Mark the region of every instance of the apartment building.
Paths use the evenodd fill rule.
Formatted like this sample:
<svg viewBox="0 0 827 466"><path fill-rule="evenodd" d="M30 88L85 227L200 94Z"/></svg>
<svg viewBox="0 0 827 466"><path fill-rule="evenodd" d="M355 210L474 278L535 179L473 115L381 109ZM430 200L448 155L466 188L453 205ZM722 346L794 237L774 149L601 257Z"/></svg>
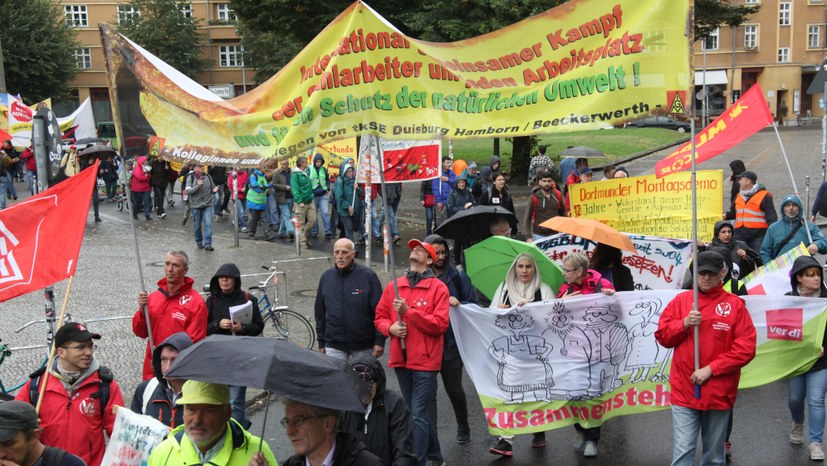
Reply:
<svg viewBox="0 0 827 466"><path fill-rule="evenodd" d="M704 40L694 43L695 89L700 92L703 79L707 84L709 113L714 116L720 114L726 106L756 83L760 85L772 113L778 117L780 107L787 107L787 124L797 124L796 115L800 115L806 125L809 117L820 117L824 114L823 91L809 96L807 91L815 76L827 56L827 0L734 0L744 5L761 4L761 10L751 16L738 28L721 27ZM696 92L696 108L701 109L700 95Z"/></svg>
<svg viewBox="0 0 827 466"><path fill-rule="evenodd" d="M65 108L56 108L58 114L66 112L90 96L96 121L110 120L111 116L104 58L98 27L99 23L117 24L127 18L139 14L128 1L96 0L80 0L76 1L60 1L66 21L77 29L77 39L83 45L74 53L80 70L71 85L76 101L62 104ZM227 1L203 0L184 1L180 3L184 14L200 19L201 32L205 43L202 53L212 65L196 78L198 82L224 98L230 98L243 93L252 88L255 71L244 66L240 36L237 32L236 18Z"/></svg>

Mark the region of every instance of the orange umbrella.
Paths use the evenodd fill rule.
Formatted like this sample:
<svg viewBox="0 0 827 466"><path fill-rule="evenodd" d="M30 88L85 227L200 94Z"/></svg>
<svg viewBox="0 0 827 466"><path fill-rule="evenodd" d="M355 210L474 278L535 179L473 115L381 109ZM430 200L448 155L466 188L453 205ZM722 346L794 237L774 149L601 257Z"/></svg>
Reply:
<svg viewBox="0 0 827 466"><path fill-rule="evenodd" d="M586 218L568 217L558 216L541 223L540 226L552 229L558 232L566 233L600 243L615 247L622 250L636 251L631 239L623 233L599 221Z"/></svg>

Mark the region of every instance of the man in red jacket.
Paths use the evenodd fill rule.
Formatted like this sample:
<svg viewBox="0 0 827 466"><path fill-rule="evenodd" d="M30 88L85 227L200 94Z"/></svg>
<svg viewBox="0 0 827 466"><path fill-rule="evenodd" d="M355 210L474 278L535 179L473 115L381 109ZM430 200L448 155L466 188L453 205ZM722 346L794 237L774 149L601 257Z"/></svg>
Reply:
<svg viewBox="0 0 827 466"><path fill-rule="evenodd" d="M148 295L146 291L140 292L137 300L139 307L132 319L133 334L141 338L148 338L149 333L143 306L147 304L152 332L153 344L159 344L173 334L179 332L186 332L194 344L206 336L208 313L204 300L198 292L192 288L194 280L186 275L188 271L188 255L183 251L171 251L167 253L164 265L165 277L157 282L158 289ZM142 380L147 380L155 376L152 367L152 349L148 341L145 357Z"/></svg>
<svg viewBox="0 0 827 466"><path fill-rule="evenodd" d="M89 331L82 323L66 323L55 333L54 342L57 356L47 375L43 373L26 383L16 395L16 399L35 405L40 396L38 389L46 384L39 415L42 432L39 438L44 444L62 449L81 458L88 466L99 466L104 456L105 436L111 436L115 419L112 406L124 406L124 400L119 386L108 369L102 367L94 355L97 345L92 341L100 339L100 335Z"/></svg>
<svg viewBox="0 0 827 466"><path fill-rule="evenodd" d="M698 308L693 310L693 291L686 291L676 296L663 311L655 336L659 344L667 348L674 348L670 377L674 440L672 465L694 465L697 436L700 429L704 448L702 464L725 464L725 442L728 418L735 403L741 368L755 357L756 331L749 314L741 298L723 290L721 283L727 272L723 256L713 251L704 251L697 256ZM699 369L695 370L694 348L699 347ZM698 327L698 342L694 338L694 327Z"/></svg>
<svg viewBox="0 0 827 466"><path fill-rule="evenodd" d="M433 245L414 239L407 244L411 250L409 261L410 267L404 276L397 279L398 297L396 297L393 282L387 285L376 309L375 329L386 336L391 336L389 367L394 368L402 394L410 408L413 420L413 437L418 466L423 466L430 460L443 465L443 460L434 423L430 420L429 405L437 390L437 374L441 368L443 349L443 336L449 325L449 292L447 286L437 278L431 268L437 257ZM403 354L402 339L407 345Z"/></svg>

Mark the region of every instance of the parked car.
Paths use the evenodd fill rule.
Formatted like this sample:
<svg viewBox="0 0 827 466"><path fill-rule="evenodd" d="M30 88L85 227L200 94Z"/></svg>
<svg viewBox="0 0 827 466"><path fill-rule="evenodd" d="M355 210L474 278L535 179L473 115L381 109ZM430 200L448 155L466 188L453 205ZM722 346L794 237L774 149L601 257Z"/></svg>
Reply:
<svg viewBox="0 0 827 466"><path fill-rule="evenodd" d="M653 116L633 121L628 124L629 127L650 127L670 129L675 130L682 133L690 131L690 125L688 122L676 120L669 117L661 116Z"/></svg>

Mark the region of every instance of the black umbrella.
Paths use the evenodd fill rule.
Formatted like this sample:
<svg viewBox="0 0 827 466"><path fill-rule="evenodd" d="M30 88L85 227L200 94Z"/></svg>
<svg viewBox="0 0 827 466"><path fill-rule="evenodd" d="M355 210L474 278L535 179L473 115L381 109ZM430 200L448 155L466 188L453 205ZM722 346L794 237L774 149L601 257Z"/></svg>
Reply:
<svg viewBox="0 0 827 466"><path fill-rule="evenodd" d="M318 352L302 348L285 340L269 338L221 335L212 335L180 352L166 377L232 385L254 387L306 404L338 410L364 412L364 407L338 360Z"/></svg>
<svg viewBox="0 0 827 466"><path fill-rule="evenodd" d="M490 227L494 221L500 218L506 218L512 229L516 229L517 223L515 214L505 208L496 206L474 206L474 207L460 211L445 221L436 229L435 233L445 238L457 241L476 240L481 240L491 236Z"/></svg>
<svg viewBox="0 0 827 466"><path fill-rule="evenodd" d="M576 146L567 149L562 152L560 156L567 157L572 157L595 158L604 157L604 154L599 150L591 147L585 146Z"/></svg>
<svg viewBox="0 0 827 466"><path fill-rule="evenodd" d="M106 153L112 154L113 156L117 156L117 152L111 145L101 144L95 144L87 147L78 151L78 156L84 157L91 156L95 156L99 158Z"/></svg>

